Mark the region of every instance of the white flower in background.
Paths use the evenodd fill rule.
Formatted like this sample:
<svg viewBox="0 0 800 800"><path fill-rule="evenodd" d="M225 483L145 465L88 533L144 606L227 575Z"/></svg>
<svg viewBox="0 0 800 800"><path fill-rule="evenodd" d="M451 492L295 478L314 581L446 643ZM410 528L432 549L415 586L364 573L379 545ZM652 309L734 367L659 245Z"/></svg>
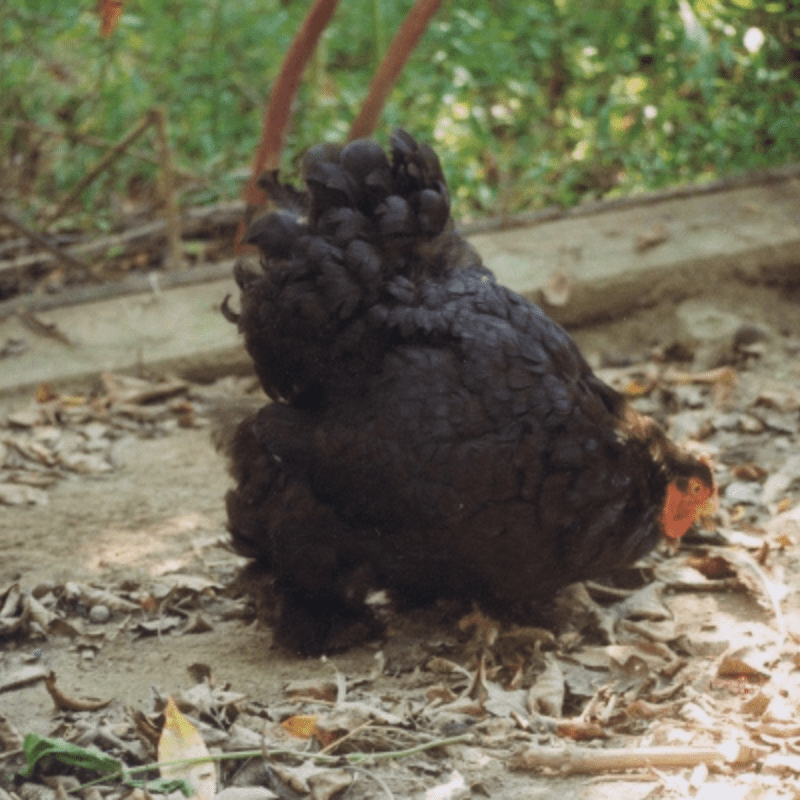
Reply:
<svg viewBox="0 0 800 800"><path fill-rule="evenodd" d="M760 28L750 27L744 35L743 42L746 49L752 54L757 53L765 42L765 36Z"/></svg>

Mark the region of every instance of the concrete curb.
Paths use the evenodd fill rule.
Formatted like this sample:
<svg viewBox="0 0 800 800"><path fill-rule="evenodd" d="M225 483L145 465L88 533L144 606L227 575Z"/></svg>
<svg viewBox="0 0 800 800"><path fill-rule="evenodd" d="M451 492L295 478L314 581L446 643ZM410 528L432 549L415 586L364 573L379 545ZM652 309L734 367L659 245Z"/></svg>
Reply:
<svg viewBox="0 0 800 800"><path fill-rule="evenodd" d="M476 234L469 238L501 282L541 303L555 319L572 326L618 317L658 302L712 293L719 281L800 283L800 178L791 172L786 178L690 197L642 198L641 203L494 232ZM16 393L45 382L55 387L89 382L104 370L140 373L169 372L207 379L248 366L236 329L222 317L219 309L224 296L238 292L231 278L130 294L37 312L36 318L46 325L36 332L17 313L0 320L0 347L10 340L22 340L28 349L0 359L0 394ZM543 290L556 274L567 289L564 305L548 306Z"/></svg>

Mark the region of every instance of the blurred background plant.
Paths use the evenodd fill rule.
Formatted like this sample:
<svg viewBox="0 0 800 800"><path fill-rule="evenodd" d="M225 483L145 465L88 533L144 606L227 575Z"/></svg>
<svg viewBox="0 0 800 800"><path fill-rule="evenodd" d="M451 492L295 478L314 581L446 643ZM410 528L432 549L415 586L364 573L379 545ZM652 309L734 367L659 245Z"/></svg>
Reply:
<svg viewBox="0 0 800 800"><path fill-rule="evenodd" d="M455 216L466 218L577 204L583 200L629 194L797 160L800 132L800 7L788 0L532 0L445 0L408 64L387 105L379 137L398 125L435 144L454 192ZM98 17L88 2L74 5L53 0L5 0L0 18L0 193L34 217L70 189L104 150L99 146L119 139L156 104L166 108L182 204L198 204L239 196L252 158L272 80L308 6L307 0L127 0L116 31L108 40L100 37ZM383 51L411 5L411 0L343 0L304 79L283 162L287 171L305 148L317 141L343 139L359 108ZM80 205L63 226L112 227L121 208L157 179L156 164L125 156L82 194ZM154 153L146 137L136 147Z"/></svg>

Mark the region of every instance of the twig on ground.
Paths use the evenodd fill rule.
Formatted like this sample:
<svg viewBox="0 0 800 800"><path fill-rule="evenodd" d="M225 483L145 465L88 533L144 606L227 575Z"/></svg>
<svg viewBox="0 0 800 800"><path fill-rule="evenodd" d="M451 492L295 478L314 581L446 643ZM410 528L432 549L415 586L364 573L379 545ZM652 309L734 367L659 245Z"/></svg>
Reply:
<svg viewBox="0 0 800 800"><path fill-rule="evenodd" d="M69 346L73 344L69 338L53 323L45 323L40 319L31 311L23 306L16 309L16 314L21 323L30 330L38 335L47 337Z"/></svg>
<svg viewBox="0 0 800 800"><path fill-rule="evenodd" d="M327 755L331 753L346 741L352 738L373 724L371 720L368 720L335 740L321 750L319 755Z"/></svg>
<svg viewBox="0 0 800 800"><path fill-rule="evenodd" d="M52 243L49 239L34 231L26 226L19 220L1 207L0 208L0 218L19 232L35 243L49 252L59 261L70 267L80 269L86 269L86 265L82 262Z"/></svg>
<svg viewBox="0 0 800 800"><path fill-rule="evenodd" d="M753 759L753 753L731 742L731 746L709 747L693 747L607 748L531 748L518 754L509 764L510 768L520 770L554 769L564 774L575 773L591 773L618 770L643 769L687 768L702 764L708 765L720 762L743 764Z"/></svg>
<svg viewBox="0 0 800 800"><path fill-rule="evenodd" d="M61 711L96 711L106 707L111 703L111 699L105 700L85 700L74 698L64 694L56 685L56 675L52 670L45 679L45 684L46 688L57 708Z"/></svg>

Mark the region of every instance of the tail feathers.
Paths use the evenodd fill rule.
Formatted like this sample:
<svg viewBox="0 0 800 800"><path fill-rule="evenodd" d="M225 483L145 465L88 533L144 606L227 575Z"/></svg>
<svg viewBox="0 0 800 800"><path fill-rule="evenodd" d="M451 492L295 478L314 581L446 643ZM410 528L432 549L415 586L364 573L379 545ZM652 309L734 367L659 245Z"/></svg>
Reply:
<svg viewBox="0 0 800 800"><path fill-rule="evenodd" d="M417 143L408 133L399 130L392 136L390 159L375 141L359 140L342 147L323 143L305 155L301 171L307 187L307 195L280 184L276 175L266 177L264 185L274 202L285 208L254 221L247 237L263 251L263 275L239 267L234 274L241 290L241 313L237 315L225 307L226 316L238 322L266 392L274 399L311 404L321 401L334 384L357 391L359 376L373 372L393 335L381 327L387 315L375 312L376 306L421 305L422 286L452 269L479 263L476 255L453 230L448 193L437 155L429 146Z"/></svg>

